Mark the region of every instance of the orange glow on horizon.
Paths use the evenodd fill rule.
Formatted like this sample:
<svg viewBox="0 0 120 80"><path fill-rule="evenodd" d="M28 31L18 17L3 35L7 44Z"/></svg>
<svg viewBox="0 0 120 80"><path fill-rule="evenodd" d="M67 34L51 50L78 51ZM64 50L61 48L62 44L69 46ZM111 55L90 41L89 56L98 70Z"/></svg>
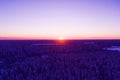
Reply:
<svg viewBox="0 0 120 80"><path fill-rule="evenodd" d="M60 37L56 40L58 40L58 42L63 44L64 42L65 44L65 38L61 37Z"/></svg>

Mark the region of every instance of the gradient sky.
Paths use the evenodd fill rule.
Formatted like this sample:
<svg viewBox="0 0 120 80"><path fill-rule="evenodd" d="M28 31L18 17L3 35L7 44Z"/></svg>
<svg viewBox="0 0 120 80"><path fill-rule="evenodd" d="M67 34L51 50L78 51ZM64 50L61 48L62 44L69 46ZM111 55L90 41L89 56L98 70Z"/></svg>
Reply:
<svg viewBox="0 0 120 80"><path fill-rule="evenodd" d="M59 37L63 37L67 39L93 39L91 38L100 39L112 39L112 38L116 39L120 39L120 0L0 0L0 39L13 39L11 38L18 39L54 39Z"/></svg>

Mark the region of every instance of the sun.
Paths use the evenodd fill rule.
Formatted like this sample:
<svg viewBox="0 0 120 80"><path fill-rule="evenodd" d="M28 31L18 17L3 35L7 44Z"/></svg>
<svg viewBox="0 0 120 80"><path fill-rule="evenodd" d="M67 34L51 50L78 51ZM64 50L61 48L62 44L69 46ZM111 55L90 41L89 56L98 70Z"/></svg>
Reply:
<svg viewBox="0 0 120 80"><path fill-rule="evenodd" d="M58 43L63 45L64 43L65 45L66 41L64 37L58 37L57 41Z"/></svg>
<svg viewBox="0 0 120 80"><path fill-rule="evenodd" d="M63 41L65 39L62 37L60 37L57 39Z"/></svg>

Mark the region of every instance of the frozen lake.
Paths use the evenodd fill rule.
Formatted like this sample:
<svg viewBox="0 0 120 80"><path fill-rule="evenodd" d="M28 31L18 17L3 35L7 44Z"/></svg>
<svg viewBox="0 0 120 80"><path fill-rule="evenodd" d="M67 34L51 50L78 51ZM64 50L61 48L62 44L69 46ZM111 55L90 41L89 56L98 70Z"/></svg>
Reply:
<svg viewBox="0 0 120 80"><path fill-rule="evenodd" d="M114 46L107 48L107 50L118 51L120 51L120 46Z"/></svg>

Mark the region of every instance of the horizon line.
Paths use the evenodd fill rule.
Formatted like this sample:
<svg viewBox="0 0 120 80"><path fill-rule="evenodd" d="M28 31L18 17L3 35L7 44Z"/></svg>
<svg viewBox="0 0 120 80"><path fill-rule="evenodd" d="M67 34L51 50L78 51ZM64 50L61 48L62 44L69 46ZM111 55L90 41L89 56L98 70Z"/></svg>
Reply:
<svg viewBox="0 0 120 80"><path fill-rule="evenodd" d="M58 39L0 39L0 41L7 40L5 41L10 40L19 40L17 41L22 40L27 40L25 41L30 40L60 40ZM113 38L114 39L109 39L105 38L107 39L101 39L103 38L97 39L92 38L90 39L64 39L65 41L68 40L120 40L120 39L115 39Z"/></svg>

